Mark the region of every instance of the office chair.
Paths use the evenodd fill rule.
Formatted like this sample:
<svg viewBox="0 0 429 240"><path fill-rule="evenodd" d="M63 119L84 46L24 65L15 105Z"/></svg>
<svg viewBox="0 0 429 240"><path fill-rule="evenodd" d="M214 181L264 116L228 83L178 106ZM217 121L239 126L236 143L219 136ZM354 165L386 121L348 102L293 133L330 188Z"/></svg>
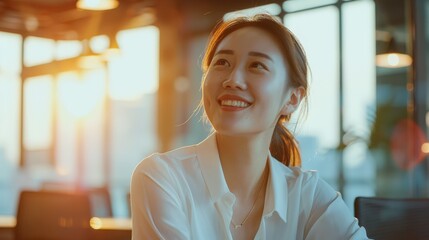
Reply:
<svg viewBox="0 0 429 240"><path fill-rule="evenodd" d="M53 191L60 192L80 192L88 195L91 204L91 208L92 216L97 217L113 217L112 202L109 189L106 187L83 187L85 188L80 187L75 183L62 182L50 181L44 181L41 186L41 190Z"/></svg>
<svg viewBox="0 0 429 240"><path fill-rule="evenodd" d="M91 239L90 235L91 233L89 222L91 217L91 211L89 198L86 194L65 192L49 191L35 191L25 190L20 193L16 222L15 233L15 240L77 240L75 239L84 240Z"/></svg>
<svg viewBox="0 0 429 240"><path fill-rule="evenodd" d="M411 239L415 240L424 239L429 239L429 199L398 199L371 197L356 197L354 204L355 217L359 220L359 224L366 228L368 237L373 239L380 240Z"/></svg>
<svg viewBox="0 0 429 240"><path fill-rule="evenodd" d="M113 214L112 203L109 189L104 187L101 187L97 188L88 188L80 191L88 195L91 205L91 210L92 216L97 217L113 217Z"/></svg>

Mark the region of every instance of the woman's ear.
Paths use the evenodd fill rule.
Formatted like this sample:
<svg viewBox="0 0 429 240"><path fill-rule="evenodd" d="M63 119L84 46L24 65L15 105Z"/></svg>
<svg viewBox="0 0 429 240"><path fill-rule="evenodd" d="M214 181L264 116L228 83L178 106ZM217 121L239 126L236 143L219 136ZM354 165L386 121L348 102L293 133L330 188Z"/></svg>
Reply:
<svg viewBox="0 0 429 240"><path fill-rule="evenodd" d="M301 101L305 95L305 90L303 87L293 88L288 98L290 98L286 102L281 111L281 115L289 115L291 114L298 108Z"/></svg>

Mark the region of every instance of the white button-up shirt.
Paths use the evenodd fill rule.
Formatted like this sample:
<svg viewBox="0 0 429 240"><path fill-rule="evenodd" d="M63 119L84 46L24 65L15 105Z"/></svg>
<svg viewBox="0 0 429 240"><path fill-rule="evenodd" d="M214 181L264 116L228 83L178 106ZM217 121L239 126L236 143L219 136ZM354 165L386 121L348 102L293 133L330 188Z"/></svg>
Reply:
<svg viewBox="0 0 429 240"><path fill-rule="evenodd" d="M165 239L169 240L188 239L215 240L232 239L230 225L233 213L233 208L236 198L229 190L223 174L214 133L205 140L199 144L178 149L165 153L152 155L142 161L136 168L133 174L131 183L132 231L133 240L152 239ZM289 168L270 156L269 161L269 176L266 193L263 214L255 239L287 239L294 240L303 239L326 240L367 239L365 229L358 226L357 221L343 201L339 193L335 191L313 171L303 171L299 168L293 167Z"/></svg>

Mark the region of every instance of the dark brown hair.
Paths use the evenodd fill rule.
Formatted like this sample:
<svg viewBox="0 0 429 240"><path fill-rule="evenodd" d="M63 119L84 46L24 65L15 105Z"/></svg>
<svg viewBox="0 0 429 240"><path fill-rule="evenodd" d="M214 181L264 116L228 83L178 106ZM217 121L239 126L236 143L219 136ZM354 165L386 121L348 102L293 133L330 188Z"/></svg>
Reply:
<svg viewBox="0 0 429 240"><path fill-rule="evenodd" d="M303 98L306 97L308 91L307 72L308 65L305 53L301 45L293 33L274 17L267 14L260 14L250 17L239 17L231 20L219 22L212 31L210 37L205 53L202 64L202 68L205 76L219 43L229 34L241 28L250 26L260 28L273 36L281 47L283 55L286 60L286 66L290 83L289 87L297 88L302 87L305 91ZM270 151L272 156L287 166L301 166L301 159L298 144L293 135L283 124L290 120L291 114L281 116L278 120L270 144Z"/></svg>

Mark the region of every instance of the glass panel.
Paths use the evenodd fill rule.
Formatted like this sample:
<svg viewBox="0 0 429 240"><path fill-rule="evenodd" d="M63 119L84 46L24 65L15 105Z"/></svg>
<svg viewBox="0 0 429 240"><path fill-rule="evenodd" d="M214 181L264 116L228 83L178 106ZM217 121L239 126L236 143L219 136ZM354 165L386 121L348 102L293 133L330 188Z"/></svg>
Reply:
<svg viewBox="0 0 429 240"><path fill-rule="evenodd" d="M61 41L57 41L56 50L56 60L60 60L75 57L80 55L82 51L82 43L79 41L69 41L59 40Z"/></svg>
<svg viewBox="0 0 429 240"><path fill-rule="evenodd" d="M284 2L283 3L283 9L287 12L292 12L320 6L336 3L338 1L336 0L289 0Z"/></svg>
<svg viewBox="0 0 429 240"><path fill-rule="evenodd" d="M82 133L83 138L77 142L84 151L83 159L85 164L84 168L83 181L86 186L102 186L107 180L104 175L104 160L105 162L104 149L105 145L104 138L104 128L105 120L103 104L104 96L105 96L106 72L104 69L96 69L98 70L87 71L83 77L83 81L88 81L88 92L87 104L94 102L92 109L84 118Z"/></svg>
<svg viewBox="0 0 429 240"><path fill-rule="evenodd" d="M18 163L19 165L19 133L20 135L19 117L20 91L21 83L19 75L21 70L21 46L22 40L21 36L15 34L0 32L0 197L0 215L11 215L15 214L19 182Z"/></svg>
<svg viewBox="0 0 429 240"><path fill-rule="evenodd" d="M116 35L121 48L121 55L113 59L109 63L109 74L110 78L109 87L109 93L110 97L116 100L137 100L145 94L157 92L158 86L158 68L159 34L159 30L155 27L151 26L142 28L121 31Z"/></svg>
<svg viewBox="0 0 429 240"><path fill-rule="evenodd" d="M0 175L0 182L8 177L7 176L11 177L12 171L8 171L18 166L19 156L19 132L20 134L19 125L19 104L20 100L19 97L20 79L17 77L5 76L0 74L0 168L2 172Z"/></svg>
<svg viewBox="0 0 429 240"><path fill-rule="evenodd" d="M300 113L296 113L291 120L291 125L300 120L296 128L296 133L298 137L303 155L303 168L310 169L317 169L323 176L327 180L331 179L336 180L337 168L336 154L335 151L339 143L339 89L338 66L339 62L338 39L338 10L334 7L325 7L323 8L285 15L285 25L299 38L307 54L310 70L310 86L308 114L305 119L297 118Z"/></svg>
<svg viewBox="0 0 429 240"><path fill-rule="evenodd" d="M77 151L77 132L78 130L73 104L78 96L78 93L73 86L73 83L79 81L79 75L75 72L66 72L58 75L57 80L58 103L57 107L57 140L56 163L56 172L59 179L63 179L65 181L74 181L76 177L76 160L78 156Z"/></svg>
<svg viewBox="0 0 429 240"><path fill-rule="evenodd" d="M52 127L53 101L53 80L51 76L42 76L35 78L29 78L25 81L24 88L24 145L26 150L48 149L51 145L52 137L52 132L51 125Z"/></svg>
<svg viewBox="0 0 429 240"><path fill-rule="evenodd" d="M58 124L58 159L57 172L64 178L77 180L76 177L82 177L81 181L86 185L99 185L103 183L103 171L102 162L103 146L102 142L103 136L103 110L102 106L105 92L105 76L103 68L95 70L88 71L80 75L73 72L63 73L58 76L58 100L59 104L58 115L59 119ZM77 174L77 164L81 160L84 164L84 172Z"/></svg>
<svg viewBox="0 0 429 240"><path fill-rule="evenodd" d="M24 42L24 64L27 66L31 66L46 63L53 61L55 54L55 42L54 40L36 37L27 37Z"/></svg>
<svg viewBox="0 0 429 240"><path fill-rule="evenodd" d="M10 33L0 32L0 75L11 74L20 74L21 70L21 47L22 37L19 35Z"/></svg>
<svg viewBox="0 0 429 240"><path fill-rule="evenodd" d="M158 78L159 48L159 32L158 28L152 26L143 28L121 31L116 35L121 48L121 54L109 62L109 93L111 106L109 115L107 117L110 121L111 127L109 147L108 151L111 161L111 175L109 180L112 187L112 199L115 216L128 216L128 204L125 197L129 190L129 183L132 172L139 161L144 157L157 150L158 142L156 127Z"/></svg>
<svg viewBox="0 0 429 240"><path fill-rule="evenodd" d="M343 5L343 32L344 48L343 52L344 80L344 123L346 135L345 141L350 142L344 152L344 175L347 182L346 188L347 196L346 201L351 207L356 196L375 195L375 188L374 184L375 180L376 168L375 161L368 152L368 147L367 142L370 137L372 125L372 119L375 114L376 103L375 96L375 88L376 84L375 75L375 7L373 1L355 1ZM358 183L362 186L360 188L352 187L354 183ZM355 94L357 90L360 94Z"/></svg>

